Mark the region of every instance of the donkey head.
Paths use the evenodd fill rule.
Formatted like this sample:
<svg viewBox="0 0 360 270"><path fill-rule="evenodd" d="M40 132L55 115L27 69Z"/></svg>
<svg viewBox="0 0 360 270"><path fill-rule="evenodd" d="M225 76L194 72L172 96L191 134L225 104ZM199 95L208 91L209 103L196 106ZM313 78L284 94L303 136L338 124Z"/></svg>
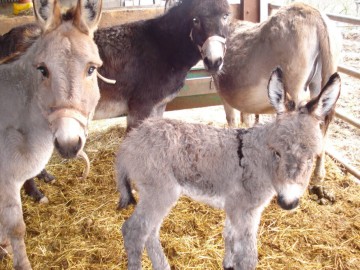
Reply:
<svg viewBox="0 0 360 270"><path fill-rule="evenodd" d="M190 6L189 10L190 10L189 18L191 19L190 25L191 23L190 37L195 45L199 48L205 67L210 73L215 73L221 70L226 49L226 39L228 35L229 6L228 1L226 0L194 0L189 2ZM181 3L185 5L189 3Z"/></svg>
<svg viewBox="0 0 360 270"><path fill-rule="evenodd" d="M34 0L34 8L38 23L42 26L43 33L38 44L33 65L38 71L38 88L37 97L41 111L50 124L54 139L55 146L63 158L74 158L82 149L86 140L88 122L92 117L100 96L97 82L96 69L102 64L97 47L92 38L93 34L100 19L102 0L78 0L77 6L62 15L58 0Z"/></svg>
<svg viewBox="0 0 360 270"><path fill-rule="evenodd" d="M328 82L322 90L319 96L310 101L295 108L294 103L290 101L286 94L282 80L282 71L278 67L272 74L268 86L268 93L270 102L277 112L276 122L271 126L268 145L271 150L272 183L278 196L278 203L282 208L287 210L295 208L298 204L300 198L305 191L311 176L314 157L321 154L323 146L323 137L321 129L321 125L327 116L333 112L337 100L340 94L341 83L339 75L336 73L331 76Z"/></svg>

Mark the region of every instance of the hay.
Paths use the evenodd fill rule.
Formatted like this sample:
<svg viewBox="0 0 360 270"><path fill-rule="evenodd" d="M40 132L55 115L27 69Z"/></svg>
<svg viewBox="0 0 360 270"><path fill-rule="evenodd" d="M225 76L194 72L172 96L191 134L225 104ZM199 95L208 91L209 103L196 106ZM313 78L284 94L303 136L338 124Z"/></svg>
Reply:
<svg viewBox="0 0 360 270"><path fill-rule="evenodd" d="M86 148L92 165L89 177L85 180L80 180L84 166L81 160L64 161L55 154L47 168L58 180L52 185L37 181L51 202L46 205L40 205L23 195L24 217L27 226L26 242L28 254L34 270L59 269L126 269L126 259L122 237L119 229L123 222L131 215L133 208L122 211L116 211L118 195L115 189L114 174L114 158L125 130L125 121L121 120L108 120L105 125L101 122L94 122L91 127L91 133ZM360 187L352 182L348 176L328 157L326 185L334 191L337 200L334 204L320 205L311 199L308 193L302 200L301 207L291 212L282 211L274 202L264 211L258 233L259 269L300 269L304 270L317 269L357 269L360 264ZM161 232L161 240L173 269L222 269L222 261L224 250L222 235L224 216L223 212L182 197L163 224ZM10 258L0 262L0 269L12 269ZM143 269L151 269L151 265L146 255L143 256Z"/></svg>

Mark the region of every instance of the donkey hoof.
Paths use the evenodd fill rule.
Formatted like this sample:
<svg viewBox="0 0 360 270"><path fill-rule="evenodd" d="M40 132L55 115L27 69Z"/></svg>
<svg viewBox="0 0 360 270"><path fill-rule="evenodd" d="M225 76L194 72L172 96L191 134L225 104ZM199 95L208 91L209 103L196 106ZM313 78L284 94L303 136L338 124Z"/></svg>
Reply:
<svg viewBox="0 0 360 270"><path fill-rule="evenodd" d="M54 183L56 179L55 178L54 176L50 174L44 169L44 170L37 176L39 180L40 179L44 180L45 183Z"/></svg>
<svg viewBox="0 0 360 270"><path fill-rule="evenodd" d="M10 244L6 245L0 245L0 260L2 260L8 257L12 254L12 249Z"/></svg>
<svg viewBox="0 0 360 270"><path fill-rule="evenodd" d="M40 204L48 204L49 203L49 199L45 196L41 198L38 202Z"/></svg>
<svg viewBox="0 0 360 270"><path fill-rule="evenodd" d="M32 270L32 268L29 261L27 259L26 261L20 264L14 265L14 269L17 270Z"/></svg>

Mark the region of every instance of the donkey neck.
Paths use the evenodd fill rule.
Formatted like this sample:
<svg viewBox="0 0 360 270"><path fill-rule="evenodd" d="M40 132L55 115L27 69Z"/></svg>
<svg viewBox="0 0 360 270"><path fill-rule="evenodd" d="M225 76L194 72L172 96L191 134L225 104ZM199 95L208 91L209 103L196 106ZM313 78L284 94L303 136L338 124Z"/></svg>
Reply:
<svg viewBox="0 0 360 270"><path fill-rule="evenodd" d="M268 159L271 157L271 150L268 143L271 135L271 132L275 124L276 123L270 123L258 126L245 130L244 134L241 135L241 128L238 133L239 134L239 139L242 139L242 152L245 157L250 160L250 163L256 164L257 167L262 168L259 170L256 172L262 171L266 172L264 177L270 180L268 176L272 175L272 167L268 165L270 164Z"/></svg>
<svg viewBox="0 0 360 270"><path fill-rule="evenodd" d="M38 41L37 41L17 60L8 64L0 65L0 79L1 83L0 88L0 110L1 114L0 116L5 127L12 122L19 126L34 125L33 120L36 122L36 126L41 126L46 127L46 120L41 114L40 109L36 100L36 93L38 81L38 76L36 68L33 65L34 56L36 52Z"/></svg>
<svg viewBox="0 0 360 270"><path fill-rule="evenodd" d="M152 29L154 29L153 34L158 41L161 48L163 48L162 52L163 51L173 63L177 63L178 65L182 65L189 69L197 63L201 58L201 56L198 49L195 45L191 40L190 36L191 28L188 22L188 18L184 18L184 14L179 14L176 9L174 12L169 12L157 18L150 20L149 24Z"/></svg>

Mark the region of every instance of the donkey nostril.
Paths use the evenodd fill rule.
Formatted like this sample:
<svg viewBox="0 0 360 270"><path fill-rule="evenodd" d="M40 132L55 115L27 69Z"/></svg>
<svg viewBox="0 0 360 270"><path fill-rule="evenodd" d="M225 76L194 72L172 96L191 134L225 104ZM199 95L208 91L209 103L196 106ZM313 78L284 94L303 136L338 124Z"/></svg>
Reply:
<svg viewBox="0 0 360 270"><path fill-rule="evenodd" d="M77 142L60 144L57 138L55 138L54 143L55 148L57 149L60 155L64 158L74 158L82 148L82 141L81 137L78 137L78 141Z"/></svg>
<svg viewBox="0 0 360 270"><path fill-rule="evenodd" d="M299 199L295 199L291 202L286 202L284 196L280 195L278 195L277 201L281 208L285 210L291 210L295 208L299 205Z"/></svg>
<svg viewBox="0 0 360 270"><path fill-rule="evenodd" d="M204 63L206 67L210 67L210 63L208 57L205 57L203 60Z"/></svg>
<svg viewBox="0 0 360 270"><path fill-rule="evenodd" d="M56 137L54 141L55 148L59 150L60 148L59 142L58 141Z"/></svg>
<svg viewBox="0 0 360 270"><path fill-rule="evenodd" d="M223 59L222 57L218 58L214 63L213 68L216 69L220 69L218 68L222 65Z"/></svg>
<svg viewBox="0 0 360 270"><path fill-rule="evenodd" d="M222 64L223 62L223 58L221 57L218 58L214 61L210 61L208 57L205 57L203 60L204 64L209 70L213 71L217 71Z"/></svg>
<svg viewBox="0 0 360 270"><path fill-rule="evenodd" d="M82 146L82 141L81 137L79 137L78 142L76 146L74 146L73 153L75 155L78 153Z"/></svg>

